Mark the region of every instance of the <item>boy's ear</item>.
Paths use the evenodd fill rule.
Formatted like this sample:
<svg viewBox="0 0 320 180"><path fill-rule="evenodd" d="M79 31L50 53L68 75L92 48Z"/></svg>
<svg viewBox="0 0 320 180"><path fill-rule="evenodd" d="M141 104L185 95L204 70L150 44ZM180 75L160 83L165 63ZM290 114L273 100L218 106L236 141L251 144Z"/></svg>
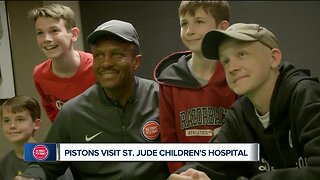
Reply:
<svg viewBox="0 0 320 180"><path fill-rule="evenodd" d="M271 63L272 68L278 68L280 66L282 59L282 55L281 51L277 48L273 48L271 51L272 55L272 65Z"/></svg>
<svg viewBox="0 0 320 180"><path fill-rule="evenodd" d="M74 42L78 39L80 31L79 28L75 27L74 26L71 30L72 36L72 41Z"/></svg>
<svg viewBox="0 0 320 180"><path fill-rule="evenodd" d="M229 26L229 22L226 20L222 20L224 21L221 21L218 25L217 29L224 30L226 30Z"/></svg>
<svg viewBox="0 0 320 180"><path fill-rule="evenodd" d="M34 122L34 130L38 130L40 128L42 124L42 120L40 119L36 119Z"/></svg>

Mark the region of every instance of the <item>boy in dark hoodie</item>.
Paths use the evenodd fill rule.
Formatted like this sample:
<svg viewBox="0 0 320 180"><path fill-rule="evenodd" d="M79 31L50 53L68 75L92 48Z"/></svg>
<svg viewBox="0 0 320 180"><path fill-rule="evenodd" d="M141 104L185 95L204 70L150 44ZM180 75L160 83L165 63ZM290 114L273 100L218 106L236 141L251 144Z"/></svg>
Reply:
<svg viewBox="0 0 320 180"><path fill-rule="evenodd" d="M160 104L159 108L160 114L159 116L161 125L160 133L161 137L161 141L166 143L171 142L175 143L180 142L184 143L189 142L209 142L213 135L217 134L219 127L223 124L225 114L232 103L236 100L237 96L231 91L226 82L222 65L216 60L212 61L204 57L201 51L201 42L205 34L212 29L226 29L229 25L229 4L224 1L182 1L179 8L179 15L181 31L181 39L185 45L190 51L182 52L178 52L168 56L159 63L155 69L154 78L160 83ZM171 173L186 163L181 162L167 162Z"/></svg>
<svg viewBox="0 0 320 180"><path fill-rule="evenodd" d="M189 164L179 169L177 173L184 171L183 173L171 175L170 179L195 179L195 177L205 179L239 179L282 179L319 179L320 174L320 87L318 79L310 76L310 71L295 68L292 64L282 61L282 55L276 37L267 29L257 24L248 24L238 23L229 27L226 31L212 30L206 34L202 43L202 51L205 57L212 59L219 58L224 68L228 84L232 90L242 97L232 105L231 110L227 113L225 122L218 135L212 142L242 143L260 143L260 161L254 162L210 162Z"/></svg>

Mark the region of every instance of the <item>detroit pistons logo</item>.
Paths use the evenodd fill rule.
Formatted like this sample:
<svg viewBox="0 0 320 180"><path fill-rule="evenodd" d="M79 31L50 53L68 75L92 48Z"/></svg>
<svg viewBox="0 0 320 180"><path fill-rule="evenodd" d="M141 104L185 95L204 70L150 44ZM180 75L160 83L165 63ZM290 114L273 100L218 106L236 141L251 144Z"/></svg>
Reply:
<svg viewBox="0 0 320 180"><path fill-rule="evenodd" d="M142 129L142 133L144 137L148 140L152 141L156 139L156 137L157 139L160 133L160 125L157 121L151 120L152 121L148 121L143 125Z"/></svg>
<svg viewBox="0 0 320 180"><path fill-rule="evenodd" d="M39 161L43 161L47 159L49 155L49 150L47 146L43 145L37 145L33 148L33 152L32 153L34 158Z"/></svg>
<svg viewBox="0 0 320 180"><path fill-rule="evenodd" d="M62 100L58 100L57 99L56 104L57 109L61 110L62 107L64 103Z"/></svg>

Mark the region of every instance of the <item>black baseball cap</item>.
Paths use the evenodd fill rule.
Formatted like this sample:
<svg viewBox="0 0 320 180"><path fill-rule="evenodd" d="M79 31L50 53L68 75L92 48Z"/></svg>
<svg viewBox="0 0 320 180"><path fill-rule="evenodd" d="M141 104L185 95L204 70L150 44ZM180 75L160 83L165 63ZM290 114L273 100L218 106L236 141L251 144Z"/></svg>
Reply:
<svg viewBox="0 0 320 180"><path fill-rule="evenodd" d="M138 46L140 49L139 39L138 35L135 29L131 23L126 22L119 20L111 20L102 24L95 29L87 38L87 42L90 44L94 44L100 37L110 35L115 35L127 41L132 42Z"/></svg>

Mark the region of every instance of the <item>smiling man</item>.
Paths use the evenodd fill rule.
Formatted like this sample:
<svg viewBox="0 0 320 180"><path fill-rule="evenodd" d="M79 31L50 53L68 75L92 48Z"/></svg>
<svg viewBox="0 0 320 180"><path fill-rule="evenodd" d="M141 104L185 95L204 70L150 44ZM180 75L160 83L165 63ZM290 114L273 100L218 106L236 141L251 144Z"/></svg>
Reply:
<svg viewBox="0 0 320 180"><path fill-rule="evenodd" d="M92 46L92 51L94 58L94 71L98 82L80 95L64 104L49 132L46 142L83 143L155 143L160 142L160 129L158 105L159 103L158 90L158 86L156 82L135 76L135 73L139 68L142 58L138 35L132 24L123 21L115 20L110 20L97 27L88 37L88 41ZM26 172L22 176L31 178L54 179L62 173L69 167L74 174L75 179L93 179L97 180L130 179L148 179L163 180L167 178L169 174L165 162L59 162L57 163L51 163L31 164ZM151 127L154 131L148 131Z"/></svg>

